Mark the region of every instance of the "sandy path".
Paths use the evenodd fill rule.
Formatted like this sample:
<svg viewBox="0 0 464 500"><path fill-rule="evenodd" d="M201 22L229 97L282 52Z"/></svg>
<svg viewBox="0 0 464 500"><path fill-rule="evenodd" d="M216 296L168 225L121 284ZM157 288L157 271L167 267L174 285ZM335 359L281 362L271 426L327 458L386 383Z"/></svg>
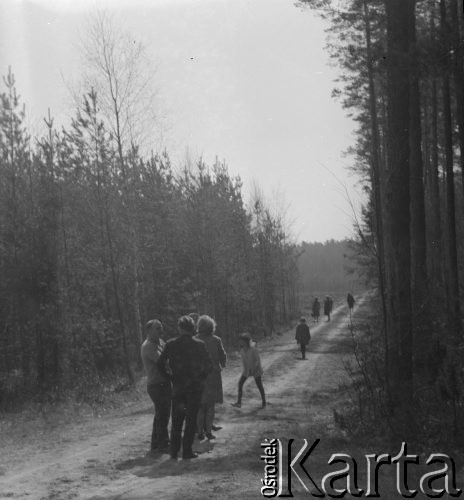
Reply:
<svg viewBox="0 0 464 500"><path fill-rule="evenodd" d="M83 426L66 442L51 444L49 450L23 460L20 468L16 465L6 470L0 480L0 498L58 499L83 498L103 499L118 498L124 499L229 498L262 498L259 493L263 464L260 460L260 442L266 437L292 437L303 428L322 426L328 432L332 425L332 407L326 404L329 392L336 395L339 383L343 378L342 358L347 352L338 352L340 344L346 341L347 308L341 307L334 311L331 323L323 321L316 326L311 325L312 340L306 362L299 360L293 331L259 346L265 371L263 379L269 404L263 411L260 407L259 393L252 380L246 384L242 409L235 409L228 404L236 399L236 385L240 372L240 364L237 358L231 360L223 375L225 404L218 408L217 417L223 427L214 442L195 443L196 450L203 452L198 460L172 462L167 454L155 459L145 459L151 424L151 406L147 405L146 410L120 416L104 418Z"/></svg>

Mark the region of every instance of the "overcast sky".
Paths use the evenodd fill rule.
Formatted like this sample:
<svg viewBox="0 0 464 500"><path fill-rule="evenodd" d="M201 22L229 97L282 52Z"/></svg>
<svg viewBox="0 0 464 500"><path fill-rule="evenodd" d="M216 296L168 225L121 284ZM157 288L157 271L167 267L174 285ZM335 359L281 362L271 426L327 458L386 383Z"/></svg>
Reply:
<svg viewBox="0 0 464 500"><path fill-rule="evenodd" d="M230 171L242 177L247 195L251 192L253 182L258 183L271 200L284 198L289 207L289 218L294 221L293 232L297 240L318 241L351 236L352 226L349 208L337 178L347 184L352 197L356 200L355 179L347 174L346 166L350 160L342 154L352 142L353 125L338 102L333 101L330 95L338 71L328 65L329 57L325 50L324 22L311 11L296 8L293 0L117 0L102 2L79 0L0 0L0 71L5 74L10 64L17 78L17 87L26 104L31 125L37 130L48 107L59 122L64 122L73 114L66 83L78 81L80 64L79 45L88 17L98 7L113 11L133 37L146 45L149 58L156 70L153 85L157 92L157 104L163 115L165 145L178 163L187 155L201 155L209 163L217 156L228 163Z"/></svg>

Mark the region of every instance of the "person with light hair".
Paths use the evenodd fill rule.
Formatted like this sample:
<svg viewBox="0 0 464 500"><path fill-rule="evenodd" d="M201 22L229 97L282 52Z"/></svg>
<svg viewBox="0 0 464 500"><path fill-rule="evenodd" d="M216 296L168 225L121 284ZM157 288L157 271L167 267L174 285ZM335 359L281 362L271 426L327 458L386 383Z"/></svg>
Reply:
<svg viewBox="0 0 464 500"><path fill-rule="evenodd" d="M146 338L141 347L141 356L147 377L147 391L154 405L155 412L153 422L151 441L151 448L149 454L160 452L167 452L169 443L168 432L168 426L171 410L171 383L168 377L158 369L157 362L164 348L164 343L162 339L164 335L164 331L162 323L156 319L152 319L146 325Z"/></svg>
<svg viewBox="0 0 464 500"><path fill-rule="evenodd" d="M213 426L213 422L215 414L215 404L219 403L223 404L223 392L221 371L226 366L227 357L221 340L218 336L214 335L216 328L216 322L209 316L203 315L198 318L197 329L198 333L197 338L203 341L210 356L213 366L212 370L207 377L203 391L201 403L197 418L198 439L202 440L206 437L209 441L216 438L212 433L213 428L219 430L219 428Z"/></svg>

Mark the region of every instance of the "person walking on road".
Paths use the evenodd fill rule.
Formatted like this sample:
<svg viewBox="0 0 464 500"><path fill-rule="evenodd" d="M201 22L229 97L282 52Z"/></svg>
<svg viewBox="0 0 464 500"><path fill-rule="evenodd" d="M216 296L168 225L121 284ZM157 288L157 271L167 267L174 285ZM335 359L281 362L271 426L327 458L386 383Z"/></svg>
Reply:
<svg viewBox="0 0 464 500"><path fill-rule="evenodd" d="M324 301L324 315L328 316L327 317L327 321L330 321L331 319L330 315L331 315L333 303L332 299L328 296L327 295Z"/></svg>
<svg viewBox="0 0 464 500"><path fill-rule="evenodd" d="M302 360L305 360L306 348L311 338L309 326L307 325L306 318L301 317L300 321L296 328L296 333L295 338L300 347L301 352L302 356Z"/></svg>
<svg viewBox="0 0 464 500"><path fill-rule="evenodd" d="M316 297L312 305L312 317L314 318L314 322L318 323L319 322L320 312L321 305L318 299L318 297Z"/></svg>
<svg viewBox="0 0 464 500"><path fill-rule="evenodd" d="M355 300L352 294L350 293L348 293L347 298L347 303L350 310L350 312L353 308L355 303Z"/></svg>
<svg viewBox="0 0 464 500"><path fill-rule="evenodd" d="M252 376L254 378L262 399L262 408L266 408L266 400L265 393L262 381L262 377L263 371L260 358L259 353L256 347L256 343L252 340L250 334L246 333L242 333L239 338L241 346L241 354L243 366L243 371L238 383L238 397L237 401L231 405L238 408L241 408L243 390L243 386L248 377Z"/></svg>
<svg viewBox="0 0 464 500"><path fill-rule="evenodd" d="M184 459L191 459L199 457L192 449L197 416L200 405L206 378L213 369L212 363L204 342L193 337L195 330L195 322L190 316L182 316L178 321L179 336L167 342L166 346L158 360L157 365L160 371L167 376L169 375L167 364L168 362L173 386L172 398L171 449L171 459L177 459L182 440L182 455ZM185 427L182 437L182 430L185 420Z"/></svg>
<svg viewBox="0 0 464 500"><path fill-rule="evenodd" d="M198 319L197 328L198 333L197 338L204 342L211 359L213 367L206 379L197 420L198 437L201 441L205 436L210 441L216 437L212 434L216 403L223 403L223 393L221 371L225 366L227 358L221 339L214 334L216 327L215 321L209 316L203 315Z"/></svg>
<svg viewBox="0 0 464 500"><path fill-rule="evenodd" d="M347 298L347 303L349 308L350 318L350 323L352 320L352 313L355 302L355 300L352 294L350 293L348 293Z"/></svg>
<svg viewBox="0 0 464 500"><path fill-rule="evenodd" d="M164 374L158 369L157 362L163 350L164 344L162 337L164 333L163 326L159 320L153 319L148 322L146 326L146 338L141 347L141 356L147 377L147 391L155 407L151 440L151 447L150 454L157 452L167 452L169 443L168 432L168 426L171 410L171 383L168 376Z"/></svg>

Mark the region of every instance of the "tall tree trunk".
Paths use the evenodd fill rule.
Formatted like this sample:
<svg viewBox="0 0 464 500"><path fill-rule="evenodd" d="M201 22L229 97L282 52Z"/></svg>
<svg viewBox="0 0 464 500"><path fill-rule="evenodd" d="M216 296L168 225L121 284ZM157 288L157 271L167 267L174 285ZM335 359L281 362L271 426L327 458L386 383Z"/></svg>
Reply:
<svg viewBox="0 0 464 500"><path fill-rule="evenodd" d="M120 296L118 278L114 256L113 245L113 240L108 211L108 207L105 207L105 223L108 245L109 257L109 261L112 279L114 296L120 331L124 356L124 363L128 381L133 385L135 381L134 376L131 366L127 340L127 336L121 299Z"/></svg>
<svg viewBox="0 0 464 500"><path fill-rule="evenodd" d="M444 146L445 156L446 188L447 224L448 270L447 274L448 288L448 309L450 324L450 332L451 336L450 341L453 347L458 347L461 337L459 290L457 247L455 211L454 159L453 155L452 118L451 103L450 76L449 69L452 63L448 58L450 48L448 36L449 30L445 1L440 0L441 26L442 33L443 47L447 55L447 63L443 71L442 81L443 93Z"/></svg>
<svg viewBox="0 0 464 500"><path fill-rule="evenodd" d="M371 154L370 158L371 168L371 176L373 188L373 200L375 215L376 227L375 234L377 246L377 259L380 293L382 308L383 329L385 350L385 374L387 386L389 388L389 375L388 364L389 350L387 326L386 322L387 317L385 271L384 227L382 206L383 204L381 182L381 151L380 144L376 94L373 63L370 19L370 15L367 0L363 0L363 4L366 44L366 60L368 73L369 103L369 112L371 120Z"/></svg>
<svg viewBox="0 0 464 500"><path fill-rule="evenodd" d="M409 50L409 108L410 116L409 139L410 188L411 240L411 291L414 363L418 376L417 380L423 380L428 373L429 359L429 352L432 344L431 339L431 331L427 315L428 308L427 299L428 295L425 215L424 184L421 129L421 106L419 80L418 57L416 42L415 9L415 0L408 0L410 11L408 18L410 23L409 30L410 43Z"/></svg>
<svg viewBox="0 0 464 500"><path fill-rule="evenodd" d="M440 199L439 153L438 150L438 103L437 80L434 76L431 83L431 106L432 110L431 117L431 152L429 182L430 189L431 219L431 239L432 257L431 255L433 281L441 288L443 281L442 250L441 204Z"/></svg>
<svg viewBox="0 0 464 500"><path fill-rule="evenodd" d="M444 303L442 290L444 281L443 270L443 244L440 191L440 172L439 168L438 133L438 91L437 78L432 76L431 89L432 110L431 119L431 141L430 170L429 181L430 189L431 219L431 229L432 267L433 279L440 297L440 301Z"/></svg>
<svg viewBox="0 0 464 500"><path fill-rule="evenodd" d="M410 205L409 130L410 124L409 109L409 52L410 48L409 33L411 24L410 17L413 13L411 2L403 0L386 0L387 30L387 112L388 116L387 133L388 162L386 180L386 233L389 241L388 262L388 285L389 292L387 304L390 342L390 372L392 376L391 398L394 423L400 435L412 429L413 415L411 404L413 393L411 308L410 284L411 268L410 239Z"/></svg>
<svg viewBox="0 0 464 500"><path fill-rule="evenodd" d="M452 56L454 83L454 87L456 98L456 115L458 127L458 133L460 153L460 159L461 179L463 195L464 197L464 83L463 54L462 41L459 24L459 14L461 5L458 4L458 0L451 0L450 5L451 30L452 38Z"/></svg>
<svg viewBox="0 0 464 500"><path fill-rule="evenodd" d="M134 324L139 347L143 343L143 339L139 299L139 275L138 277L139 263L138 238L135 209L134 196L135 193L130 191L131 186L130 177L127 172L123 149L123 140L121 128L121 117L117 96L111 91L114 106L115 128L117 151L123 180L126 206L128 213L129 226L132 253L131 258L131 262L133 293L133 302L132 302L134 317ZM135 191L135 173L133 173L132 178L134 182L132 187ZM140 355L137 359L139 366L142 366Z"/></svg>
<svg viewBox="0 0 464 500"><path fill-rule="evenodd" d="M432 294L432 307L436 311L440 311L445 304L443 298L443 286L444 280L443 276L442 249L442 235L440 189L439 160L439 127L438 106L439 108L437 85L437 75L432 73L430 80L429 96L430 100L430 113L426 102L426 125L428 129L429 139L429 156L427 178L427 195L429 210L427 218L429 233L429 245L430 281L435 285L429 289ZM435 23L435 12L433 12L430 21L430 27L431 39L435 44L439 43L437 36L437 31Z"/></svg>

